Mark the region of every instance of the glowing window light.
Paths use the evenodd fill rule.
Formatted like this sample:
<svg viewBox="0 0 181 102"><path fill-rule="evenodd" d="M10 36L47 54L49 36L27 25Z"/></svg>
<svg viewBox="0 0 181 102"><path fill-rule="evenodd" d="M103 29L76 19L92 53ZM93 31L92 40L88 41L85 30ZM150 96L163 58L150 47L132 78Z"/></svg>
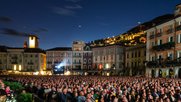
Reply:
<svg viewBox="0 0 181 102"><path fill-rule="evenodd" d="M21 65L19 65L19 71L21 71L22 67L21 69Z"/></svg>
<svg viewBox="0 0 181 102"><path fill-rule="evenodd" d="M106 68L108 69L109 68L109 64L106 64Z"/></svg>
<svg viewBox="0 0 181 102"><path fill-rule="evenodd" d="M31 48L35 48L35 37L29 37L29 47Z"/></svg>
<svg viewBox="0 0 181 102"><path fill-rule="evenodd" d="M101 64L99 64L99 69L102 69L103 65Z"/></svg>
<svg viewBox="0 0 181 102"><path fill-rule="evenodd" d="M40 73L38 72L34 72L33 75L38 75Z"/></svg>
<svg viewBox="0 0 181 102"><path fill-rule="evenodd" d="M14 65L14 70L16 70L16 65Z"/></svg>

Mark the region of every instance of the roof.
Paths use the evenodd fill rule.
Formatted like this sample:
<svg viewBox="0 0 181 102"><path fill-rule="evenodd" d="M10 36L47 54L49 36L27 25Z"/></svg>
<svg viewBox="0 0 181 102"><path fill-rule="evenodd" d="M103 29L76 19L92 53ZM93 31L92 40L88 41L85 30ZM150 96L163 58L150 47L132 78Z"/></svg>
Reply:
<svg viewBox="0 0 181 102"><path fill-rule="evenodd" d="M181 5L181 3L180 3L175 6Z"/></svg>
<svg viewBox="0 0 181 102"><path fill-rule="evenodd" d="M37 35L30 34L29 37L37 37L35 38L39 39L37 36Z"/></svg>
<svg viewBox="0 0 181 102"><path fill-rule="evenodd" d="M45 51L72 51L72 48L70 47L56 47L54 48L48 49Z"/></svg>
<svg viewBox="0 0 181 102"><path fill-rule="evenodd" d="M0 52L7 52L8 49L17 49L24 50L25 54L26 52L29 53L45 53L45 51L39 48L24 48L16 47L12 47L0 46Z"/></svg>
<svg viewBox="0 0 181 102"><path fill-rule="evenodd" d="M24 52L27 53L25 52L30 53L45 53L45 51L39 48L24 48Z"/></svg>
<svg viewBox="0 0 181 102"><path fill-rule="evenodd" d="M135 33L140 31L141 30L145 30L149 29L154 26L159 25L168 21L174 19L174 14L164 14L166 15L159 16L147 22L142 23L142 24L132 28L133 29L128 30L127 33Z"/></svg>
<svg viewBox="0 0 181 102"><path fill-rule="evenodd" d="M95 46L91 48L95 48L106 47L116 46L122 47L124 47L119 44L114 44L110 45L100 46Z"/></svg>
<svg viewBox="0 0 181 102"><path fill-rule="evenodd" d="M0 52L7 52L7 48L9 47L5 46L0 46Z"/></svg>

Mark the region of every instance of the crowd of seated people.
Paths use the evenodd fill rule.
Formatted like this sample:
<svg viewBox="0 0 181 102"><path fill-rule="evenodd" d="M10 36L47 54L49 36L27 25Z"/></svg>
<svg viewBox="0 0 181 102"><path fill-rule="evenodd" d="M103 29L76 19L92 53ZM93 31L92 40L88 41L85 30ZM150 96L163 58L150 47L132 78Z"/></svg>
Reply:
<svg viewBox="0 0 181 102"><path fill-rule="evenodd" d="M181 102L181 79L161 78L156 78L134 77L124 77L112 76L108 77L104 76L17 76L9 77L11 76L2 79L5 80L13 80L22 83L25 88L26 92L28 92L32 93L36 95L41 99L47 102Z"/></svg>

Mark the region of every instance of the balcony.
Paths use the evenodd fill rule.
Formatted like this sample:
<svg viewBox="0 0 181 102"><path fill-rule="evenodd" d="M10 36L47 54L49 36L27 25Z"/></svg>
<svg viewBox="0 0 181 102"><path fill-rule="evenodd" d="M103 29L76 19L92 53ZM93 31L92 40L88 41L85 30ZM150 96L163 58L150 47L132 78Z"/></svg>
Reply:
<svg viewBox="0 0 181 102"><path fill-rule="evenodd" d="M28 65L33 65L35 63L32 62L28 62Z"/></svg>
<svg viewBox="0 0 181 102"><path fill-rule="evenodd" d="M161 68L159 67L165 68L163 67L168 67L181 66L181 60L171 60L165 59L167 60L162 61L164 60L151 61L147 62L147 67L152 68L159 68L157 67Z"/></svg>
<svg viewBox="0 0 181 102"><path fill-rule="evenodd" d="M161 37L162 35L162 33L158 33L157 32L156 37Z"/></svg>
<svg viewBox="0 0 181 102"><path fill-rule="evenodd" d="M176 27L176 31L180 31L181 29L181 25L179 25Z"/></svg>
<svg viewBox="0 0 181 102"><path fill-rule="evenodd" d="M51 64L53 63L48 61L47 64Z"/></svg>
<svg viewBox="0 0 181 102"><path fill-rule="evenodd" d="M17 56L13 56L13 57L10 58L12 59L18 59L18 57Z"/></svg>
<svg viewBox="0 0 181 102"><path fill-rule="evenodd" d="M152 35L149 35L151 36L148 38L152 39L156 36Z"/></svg>
<svg viewBox="0 0 181 102"><path fill-rule="evenodd" d="M11 62L11 64L18 64L18 62Z"/></svg>
<svg viewBox="0 0 181 102"><path fill-rule="evenodd" d="M169 29L165 32L168 34L173 33L174 30L173 29Z"/></svg>
<svg viewBox="0 0 181 102"><path fill-rule="evenodd" d="M72 57L76 57L79 58L83 56L79 55L75 55Z"/></svg>
<svg viewBox="0 0 181 102"><path fill-rule="evenodd" d="M73 64L81 64L81 62L73 62Z"/></svg>
<svg viewBox="0 0 181 102"><path fill-rule="evenodd" d="M175 47L175 42L169 42L167 43L155 46L152 47L153 50L159 51L163 51L168 49L172 49L170 48Z"/></svg>

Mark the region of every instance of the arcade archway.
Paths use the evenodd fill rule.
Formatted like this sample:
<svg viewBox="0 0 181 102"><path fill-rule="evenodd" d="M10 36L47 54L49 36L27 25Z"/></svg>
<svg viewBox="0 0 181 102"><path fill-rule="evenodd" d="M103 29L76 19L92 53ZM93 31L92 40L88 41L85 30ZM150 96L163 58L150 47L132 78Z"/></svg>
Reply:
<svg viewBox="0 0 181 102"><path fill-rule="evenodd" d="M181 78L181 67L178 72L178 77Z"/></svg>
<svg viewBox="0 0 181 102"><path fill-rule="evenodd" d="M173 69L169 69L169 76L170 78L174 76L174 70Z"/></svg>
<svg viewBox="0 0 181 102"><path fill-rule="evenodd" d="M159 69L159 77L162 77L162 71L163 70Z"/></svg>
<svg viewBox="0 0 181 102"><path fill-rule="evenodd" d="M155 72L152 68L151 75L153 77L155 77Z"/></svg>

